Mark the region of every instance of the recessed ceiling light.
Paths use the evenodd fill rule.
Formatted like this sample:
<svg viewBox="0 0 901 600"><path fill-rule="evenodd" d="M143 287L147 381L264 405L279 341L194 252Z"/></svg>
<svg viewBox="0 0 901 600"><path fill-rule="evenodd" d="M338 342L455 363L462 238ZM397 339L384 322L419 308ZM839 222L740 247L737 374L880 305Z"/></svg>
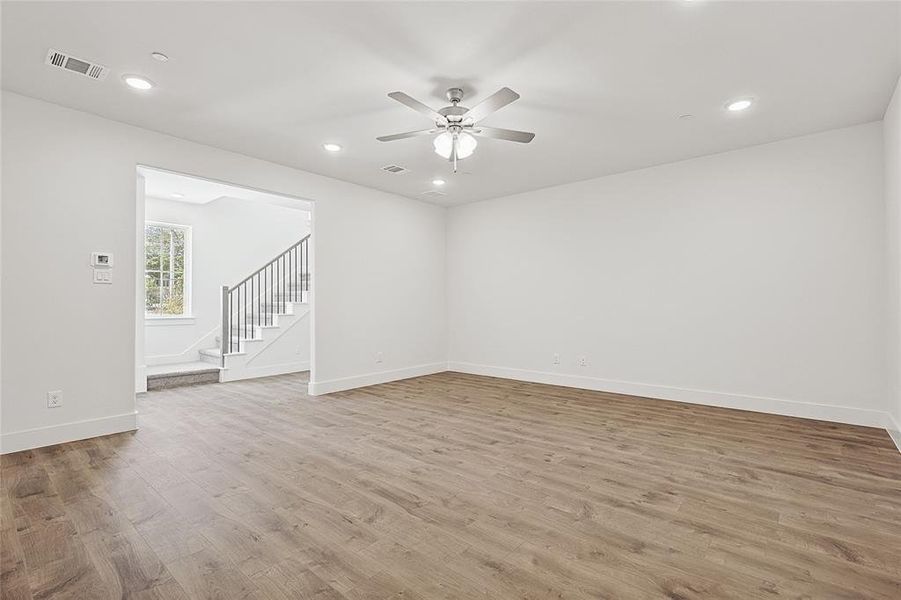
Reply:
<svg viewBox="0 0 901 600"><path fill-rule="evenodd" d="M124 82L129 86L135 89L142 90L148 90L154 87L154 84L145 78L135 75L125 75L123 78Z"/></svg>
<svg viewBox="0 0 901 600"><path fill-rule="evenodd" d="M324 149L329 152L338 152L342 150L342 146L338 144L332 143L326 143L322 145Z"/></svg>
<svg viewBox="0 0 901 600"><path fill-rule="evenodd" d="M170 194L171 199L172 198L179 199L184 198L184 194L180 193L174 193Z"/></svg>
<svg viewBox="0 0 901 600"><path fill-rule="evenodd" d="M442 186L446 183L445 180L438 178L432 180L432 184L436 186Z"/></svg>
<svg viewBox="0 0 901 600"><path fill-rule="evenodd" d="M155 52L151 53L152 58L160 62L166 62L170 59L169 58L168 56L160 52Z"/></svg>
<svg viewBox="0 0 901 600"><path fill-rule="evenodd" d="M731 112L739 112L747 109L753 104L753 100L749 98L745 98L743 99L735 100L730 102L726 105L726 109Z"/></svg>

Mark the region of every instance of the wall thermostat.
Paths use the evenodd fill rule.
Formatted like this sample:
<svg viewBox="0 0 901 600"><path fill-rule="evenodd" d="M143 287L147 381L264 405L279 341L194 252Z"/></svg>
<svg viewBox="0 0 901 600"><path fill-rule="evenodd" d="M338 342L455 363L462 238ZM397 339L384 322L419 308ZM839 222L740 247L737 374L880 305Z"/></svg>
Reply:
<svg viewBox="0 0 901 600"><path fill-rule="evenodd" d="M95 267L111 267L113 264L113 254L106 252L93 252L91 256L91 265Z"/></svg>

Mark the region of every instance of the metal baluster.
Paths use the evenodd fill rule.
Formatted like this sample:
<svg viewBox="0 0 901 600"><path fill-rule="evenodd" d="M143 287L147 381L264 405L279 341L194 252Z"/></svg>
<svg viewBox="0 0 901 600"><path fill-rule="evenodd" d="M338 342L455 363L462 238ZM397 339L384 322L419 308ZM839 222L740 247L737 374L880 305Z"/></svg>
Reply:
<svg viewBox="0 0 901 600"><path fill-rule="evenodd" d="M240 352L242 335L247 339L254 339L255 328L274 325L274 315L285 313L288 302L304 302L310 290L311 279L308 235L232 288L222 286L222 330L223 339L221 344L222 364L226 353ZM245 336L249 330L252 336Z"/></svg>

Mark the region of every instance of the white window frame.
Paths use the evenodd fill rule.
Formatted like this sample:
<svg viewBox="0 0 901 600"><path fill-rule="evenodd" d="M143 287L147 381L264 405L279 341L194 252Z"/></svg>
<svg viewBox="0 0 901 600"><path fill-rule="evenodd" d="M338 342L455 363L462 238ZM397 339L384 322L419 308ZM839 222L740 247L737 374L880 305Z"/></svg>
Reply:
<svg viewBox="0 0 901 600"><path fill-rule="evenodd" d="M183 315L155 315L146 313L146 285L144 294L145 310L145 321L155 324L193 324L194 318L192 311L192 281L193 277L192 256L192 227L188 225L152 220L145 220L145 226L157 226L184 231L185 242L184 273L184 286ZM143 279L146 283L146 254L143 261L144 269ZM147 247L143 243L142 248Z"/></svg>

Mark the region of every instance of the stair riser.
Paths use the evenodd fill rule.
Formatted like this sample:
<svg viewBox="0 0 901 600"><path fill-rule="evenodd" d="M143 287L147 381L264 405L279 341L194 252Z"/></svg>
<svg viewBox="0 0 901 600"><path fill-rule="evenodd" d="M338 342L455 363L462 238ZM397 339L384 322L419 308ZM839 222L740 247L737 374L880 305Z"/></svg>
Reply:
<svg viewBox="0 0 901 600"><path fill-rule="evenodd" d="M220 382L220 374L218 370L214 372L205 372L174 374L163 376L147 377L147 387L148 391L203 384L216 383Z"/></svg>

